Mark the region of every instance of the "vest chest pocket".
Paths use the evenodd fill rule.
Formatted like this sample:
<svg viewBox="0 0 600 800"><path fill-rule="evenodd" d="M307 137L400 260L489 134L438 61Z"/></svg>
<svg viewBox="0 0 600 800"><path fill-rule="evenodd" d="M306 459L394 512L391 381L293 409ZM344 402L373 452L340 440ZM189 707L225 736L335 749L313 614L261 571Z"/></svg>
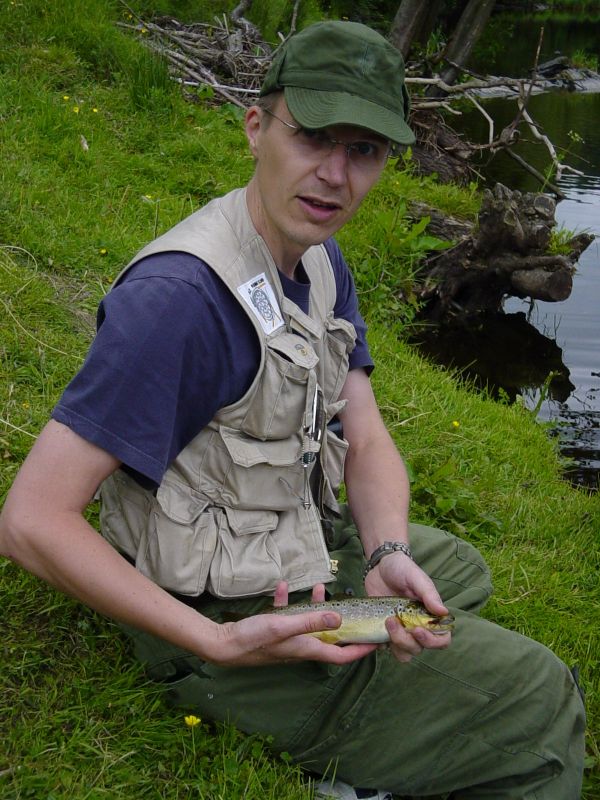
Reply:
<svg viewBox="0 0 600 800"><path fill-rule="evenodd" d="M172 482L163 481L157 492L157 498L141 536L136 557L136 566L140 572L150 578L164 588L183 594L197 596L204 590L210 566L217 542L217 529L213 513L206 509L206 502L202 502L187 488Z"/></svg>
<svg viewBox="0 0 600 800"><path fill-rule="evenodd" d="M218 487L215 480L211 494L216 504L233 508L257 511L268 505L269 509L282 511L296 506L303 490L302 453L302 439L299 434L282 440L264 441L252 438L237 430L220 425L219 432L220 442L214 444L211 456L221 462L216 465L215 474L224 475ZM210 493L208 487L204 493Z"/></svg>
<svg viewBox="0 0 600 800"><path fill-rule="evenodd" d="M243 429L250 435L259 439L282 439L296 433L302 428L307 399L307 392L312 396L316 383L314 369L318 362L318 356L308 342L300 336L285 331L266 339L265 362L243 422Z"/></svg>

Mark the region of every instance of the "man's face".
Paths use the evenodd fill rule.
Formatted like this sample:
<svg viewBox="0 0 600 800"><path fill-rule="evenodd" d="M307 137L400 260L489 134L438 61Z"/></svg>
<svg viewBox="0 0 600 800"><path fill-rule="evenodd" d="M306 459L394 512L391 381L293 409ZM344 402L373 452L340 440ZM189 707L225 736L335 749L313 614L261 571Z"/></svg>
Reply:
<svg viewBox="0 0 600 800"><path fill-rule="evenodd" d="M248 204L253 223L266 242L278 267L290 275L307 247L324 242L354 215L364 197L378 179L385 164L389 144L380 137L364 129L347 125L335 126L315 133L319 140L312 140L312 131L307 135L291 116L284 99L280 96L270 113L253 106L247 113L246 129L251 151L256 160L256 170L248 188ZM360 143L361 149L349 153L343 144Z"/></svg>

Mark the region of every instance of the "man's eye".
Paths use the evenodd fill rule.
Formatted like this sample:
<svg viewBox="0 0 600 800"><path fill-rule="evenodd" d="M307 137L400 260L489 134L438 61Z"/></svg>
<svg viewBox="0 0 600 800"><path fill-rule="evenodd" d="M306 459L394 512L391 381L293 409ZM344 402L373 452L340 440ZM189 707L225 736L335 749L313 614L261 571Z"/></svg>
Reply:
<svg viewBox="0 0 600 800"><path fill-rule="evenodd" d="M300 127L298 131L299 136L307 140L315 141L319 141L323 139L323 133L319 130Z"/></svg>
<svg viewBox="0 0 600 800"><path fill-rule="evenodd" d="M378 147L373 143L366 141L358 141L353 143L352 147L357 154L362 157L374 157L378 155Z"/></svg>

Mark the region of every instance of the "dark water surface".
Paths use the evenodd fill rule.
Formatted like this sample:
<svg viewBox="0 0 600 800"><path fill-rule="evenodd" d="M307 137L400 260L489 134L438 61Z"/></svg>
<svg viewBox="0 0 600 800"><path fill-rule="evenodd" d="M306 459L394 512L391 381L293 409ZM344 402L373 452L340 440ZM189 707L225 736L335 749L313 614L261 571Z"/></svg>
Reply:
<svg viewBox="0 0 600 800"><path fill-rule="evenodd" d="M518 392L530 408L540 406L539 418L551 422L560 439L562 453L575 461L568 477L576 484L598 489L600 472L600 94L558 91L531 97L527 109L563 156L564 162L582 171L584 175L563 174L561 178L552 177L552 181L568 198L558 203L556 214L558 226L574 231L589 231L598 237L582 255L578 263L571 296L561 303L527 302L511 298L505 303L505 313L501 318L484 322L479 331L462 332L461 349L465 352L452 360L456 366L466 367L472 377L513 398ZM550 58L556 49L569 56L578 48L600 56L600 21L580 20L553 24L545 23L543 58ZM539 33L540 21L526 20L514 25L501 53L502 61L492 68L498 74L524 75L527 67L532 64ZM499 155L490 162L477 165L490 183L500 182L516 190L541 191L540 183L506 155ZM493 99L484 104L495 121L497 133L514 118L516 107L514 100ZM531 141L521 141L516 151L543 173L548 169L550 158L544 147ZM488 133L487 122L477 112L464 115L459 128L473 141L486 142ZM548 386L543 384L550 370L561 372ZM522 127L522 139L534 138Z"/></svg>

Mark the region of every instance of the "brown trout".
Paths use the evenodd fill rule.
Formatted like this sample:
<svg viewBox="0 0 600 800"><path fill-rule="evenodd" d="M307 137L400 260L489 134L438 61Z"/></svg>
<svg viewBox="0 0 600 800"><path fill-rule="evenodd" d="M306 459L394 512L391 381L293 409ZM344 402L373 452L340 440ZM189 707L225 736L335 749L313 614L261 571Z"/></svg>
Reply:
<svg viewBox="0 0 600 800"><path fill-rule="evenodd" d="M329 601L314 603L306 602L270 609L265 613L288 614L296 614L314 611L333 611L341 615L342 623L338 629L315 632L310 634L329 644L384 643L391 640L384 623L387 618L395 615L402 625L408 630L421 627L437 635L441 635L454 629L454 617L449 614L442 616L433 615L419 602L405 598L394 596L361 598L353 597L335 598Z"/></svg>

